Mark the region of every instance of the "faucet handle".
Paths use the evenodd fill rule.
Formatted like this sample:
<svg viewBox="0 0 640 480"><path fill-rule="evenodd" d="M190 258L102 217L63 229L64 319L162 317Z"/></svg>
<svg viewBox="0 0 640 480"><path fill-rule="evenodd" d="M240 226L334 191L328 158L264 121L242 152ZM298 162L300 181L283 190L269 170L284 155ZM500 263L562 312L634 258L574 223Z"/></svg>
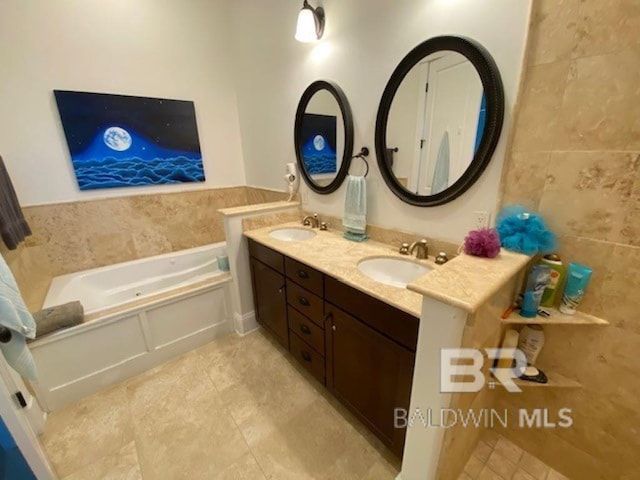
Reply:
<svg viewBox="0 0 640 480"><path fill-rule="evenodd" d="M446 253L447 252L440 252L436 258L435 259L435 263L439 265L441 265L449 261L448 257Z"/></svg>
<svg viewBox="0 0 640 480"><path fill-rule="evenodd" d="M320 230L325 231L328 229L328 226L326 222L321 222L320 225Z"/></svg>
<svg viewBox="0 0 640 480"><path fill-rule="evenodd" d="M399 253L403 255L409 255L409 251L410 245L407 243L402 243L399 249Z"/></svg>

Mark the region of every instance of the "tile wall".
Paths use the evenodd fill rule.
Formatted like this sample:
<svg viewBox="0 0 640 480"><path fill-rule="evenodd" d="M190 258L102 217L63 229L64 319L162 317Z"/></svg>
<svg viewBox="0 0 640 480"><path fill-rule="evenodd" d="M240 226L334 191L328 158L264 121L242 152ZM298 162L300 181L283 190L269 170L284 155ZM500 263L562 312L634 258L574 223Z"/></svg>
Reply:
<svg viewBox="0 0 640 480"><path fill-rule="evenodd" d="M502 394L500 404L512 408L573 408L575 424L571 429L509 429L502 434L572 479L640 479L640 365L640 171L640 2L620 0L535 0L527 64L509 160L504 173L504 205L520 203L541 213L560 238L560 253L564 260L579 262L594 268L594 274L581 310L609 320L611 327L547 327L547 342L539 364L582 382L583 390L537 390L518 396Z"/></svg>
<svg viewBox="0 0 640 480"><path fill-rule="evenodd" d="M88 201L30 206L24 207L24 214L34 233L16 251L10 252L2 244L0 251L11 268L29 307L33 310L39 310L52 277L60 275L199 246L225 240L222 218L217 209L282 200L288 195L275 191L245 186L110 198Z"/></svg>

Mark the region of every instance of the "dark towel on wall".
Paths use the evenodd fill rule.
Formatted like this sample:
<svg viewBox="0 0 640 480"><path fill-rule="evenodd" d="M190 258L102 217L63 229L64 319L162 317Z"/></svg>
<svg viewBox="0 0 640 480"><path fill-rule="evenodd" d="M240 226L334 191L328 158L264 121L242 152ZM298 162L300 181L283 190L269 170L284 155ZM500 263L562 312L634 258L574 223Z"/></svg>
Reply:
<svg viewBox="0 0 640 480"><path fill-rule="evenodd" d="M16 249L18 244L23 241L25 237L31 235L31 230L24 217L12 184L1 156L0 159L0 234L8 249L12 250Z"/></svg>

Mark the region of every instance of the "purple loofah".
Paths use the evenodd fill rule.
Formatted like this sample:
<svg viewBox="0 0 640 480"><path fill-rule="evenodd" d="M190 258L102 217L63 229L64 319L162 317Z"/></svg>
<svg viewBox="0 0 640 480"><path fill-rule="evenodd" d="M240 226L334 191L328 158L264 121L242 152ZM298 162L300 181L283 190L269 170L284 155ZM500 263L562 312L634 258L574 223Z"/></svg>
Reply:
<svg viewBox="0 0 640 480"><path fill-rule="evenodd" d="M464 248L464 253L471 255L491 258L495 258L499 254L501 245L500 238L496 230L494 229L471 230L465 239Z"/></svg>

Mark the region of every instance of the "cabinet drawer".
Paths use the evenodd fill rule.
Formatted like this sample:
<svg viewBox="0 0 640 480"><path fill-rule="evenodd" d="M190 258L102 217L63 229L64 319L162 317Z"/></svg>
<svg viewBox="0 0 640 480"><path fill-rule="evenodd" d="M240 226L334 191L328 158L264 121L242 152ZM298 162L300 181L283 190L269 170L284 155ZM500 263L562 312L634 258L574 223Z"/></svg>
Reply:
<svg viewBox="0 0 640 480"><path fill-rule="evenodd" d="M412 351L416 350L419 321L418 318L389 305L339 281L329 276L325 276L325 299L386 336Z"/></svg>
<svg viewBox="0 0 640 480"><path fill-rule="evenodd" d="M265 264L279 272L284 273L284 256L281 254L250 239L248 239L250 255Z"/></svg>
<svg viewBox="0 0 640 480"><path fill-rule="evenodd" d="M290 340L290 351L297 360L319 381L324 385L325 383L325 371L324 358L317 353L297 336L296 334L292 333Z"/></svg>
<svg viewBox="0 0 640 480"><path fill-rule="evenodd" d="M298 284L317 295L322 296L323 294L323 274L320 272L304 264L287 257L285 259L285 268L286 276Z"/></svg>
<svg viewBox="0 0 640 480"><path fill-rule="evenodd" d="M323 302L321 298L296 284L289 279L286 280L287 300L288 304L303 314L317 325L319 326L323 326Z"/></svg>
<svg viewBox="0 0 640 480"><path fill-rule="evenodd" d="M296 334L308 344L315 349L315 351L324 356L324 330L319 327L296 310L289 306L288 310L289 328L291 332Z"/></svg>

